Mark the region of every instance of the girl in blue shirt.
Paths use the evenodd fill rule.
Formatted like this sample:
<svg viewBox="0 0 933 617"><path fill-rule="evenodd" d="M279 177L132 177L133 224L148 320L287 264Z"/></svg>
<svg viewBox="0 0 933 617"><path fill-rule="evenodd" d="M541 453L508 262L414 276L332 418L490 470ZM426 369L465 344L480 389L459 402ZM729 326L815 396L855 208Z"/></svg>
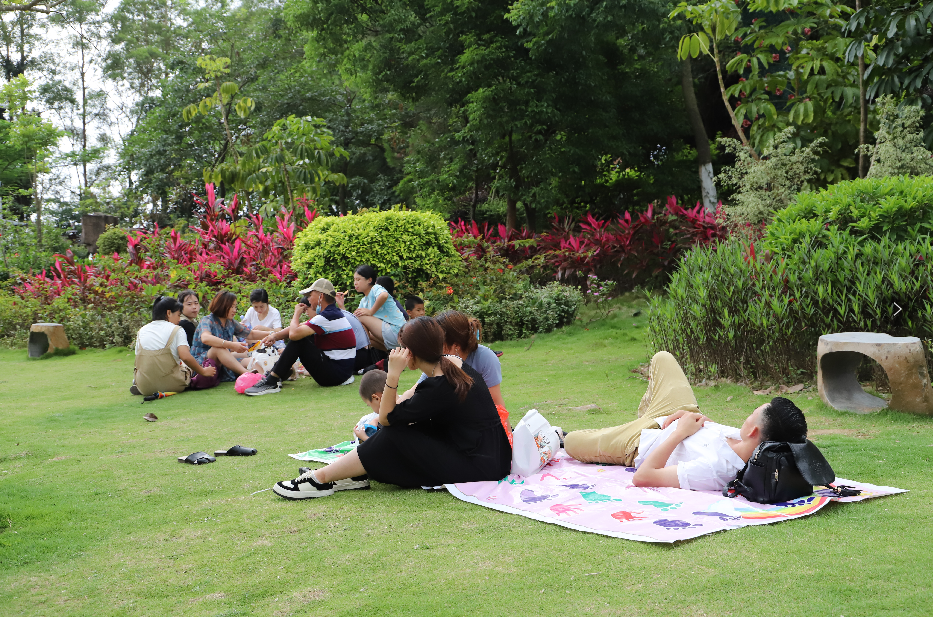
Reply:
<svg viewBox="0 0 933 617"><path fill-rule="evenodd" d="M391 300L389 292L383 287L376 283L377 273L371 265L361 265L354 271L354 287L357 292L365 294L354 314L367 330L372 344L387 351L398 347L398 331L405 323L405 319L395 302Z"/></svg>

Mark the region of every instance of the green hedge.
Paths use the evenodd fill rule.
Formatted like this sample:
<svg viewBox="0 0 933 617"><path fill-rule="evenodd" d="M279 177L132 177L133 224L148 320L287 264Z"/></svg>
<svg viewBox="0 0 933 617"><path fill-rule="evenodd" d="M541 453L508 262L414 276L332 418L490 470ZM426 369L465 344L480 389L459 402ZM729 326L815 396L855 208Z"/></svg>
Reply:
<svg viewBox="0 0 933 617"><path fill-rule="evenodd" d="M460 266L461 258L454 248L446 222L435 213L395 210L373 211L341 217L320 217L301 232L296 240L291 266L302 286L308 285L319 277L327 278L339 289L352 289L353 271L359 264L371 264L379 274L391 276L401 288L414 288L426 281L445 278L455 274Z"/></svg>
<svg viewBox="0 0 933 617"><path fill-rule="evenodd" d="M24 348L28 340L30 326L34 323L47 322L63 324L70 344L79 348L98 347L131 346L135 340L137 331L152 318L149 312L123 307L103 308L84 306L72 306L62 297L45 306L37 300L20 298L6 293L0 293L0 344L10 347Z"/></svg>
<svg viewBox="0 0 933 617"><path fill-rule="evenodd" d="M114 227L104 231L98 238L96 243L98 254L103 255L110 256L114 253L122 254L124 255L128 253L128 247L127 230Z"/></svg>
<svg viewBox="0 0 933 617"><path fill-rule="evenodd" d="M553 282L543 287L529 287L513 298L487 303L471 298L462 299L457 306L458 310L475 317L483 323L483 337L485 341L507 340L524 338L539 333L547 333L572 322L583 302L582 294L575 288Z"/></svg>
<svg viewBox="0 0 933 617"><path fill-rule="evenodd" d="M433 279L415 290L425 301L428 314L434 315L446 309L456 309L479 319L483 325L483 339L487 342L523 338L539 333L545 333L572 323L583 302L583 296L577 288L553 282L542 287L533 284L527 272L537 267L533 260L517 266L494 254L488 253L482 256L465 259L457 274L443 279Z"/></svg>
<svg viewBox="0 0 933 617"><path fill-rule="evenodd" d="M813 376L818 336L831 332L868 331L924 338L929 346L933 333L933 251L929 237L898 243L884 236L880 241L858 240L845 231L827 230L820 248L803 242L788 248L781 256L768 261L737 242L722 243L718 248L703 248L691 250L669 284L666 296L655 298L651 305L648 336L651 349L672 351L692 377L766 378Z"/></svg>
<svg viewBox="0 0 933 617"><path fill-rule="evenodd" d="M763 246L779 254L790 252L799 244L808 244L815 247L825 246L832 236L845 231L854 238L873 240L888 238L898 242L915 240L933 233L933 176L911 177L864 179L840 182L818 192L798 194L796 202L778 213L767 229Z"/></svg>

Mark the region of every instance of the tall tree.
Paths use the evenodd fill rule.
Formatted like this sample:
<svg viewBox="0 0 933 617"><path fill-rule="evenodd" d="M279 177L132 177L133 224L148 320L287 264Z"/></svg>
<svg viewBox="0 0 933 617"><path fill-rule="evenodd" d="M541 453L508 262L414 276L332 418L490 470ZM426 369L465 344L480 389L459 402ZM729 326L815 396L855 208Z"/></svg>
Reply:
<svg viewBox="0 0 933 617"><path fill-rule="evenodd" d="M407 161L429 162L414 151L427 144L437 165L409 168L408 186L415 186L444 168L443 176L462 178L451 190L469 190L478 176L491 177L490 189L506 198L506 226L518 226L518 204L524 204L526 222L533 230L540 210L552 211L581 197L580 187L598 181L601 160L608 154L643 163L675 132L682 133L684 117L674 109L669 90L676 82L650 67L656 32L649 32L641 25L646 18L662 23L661 6L649 1L633 3L618 11L613 3L519 3L511 8L508 2L393 0L389 2L365 1L349 5L339 0L292 0L285 6L288 17L330 52L365 68L374 89L397 97L420 112L423 127L407 143ZM649 96L667 90L649 106L636 103L636 91ZM418 134L444 135L442 139L415 140Z"/></svg>

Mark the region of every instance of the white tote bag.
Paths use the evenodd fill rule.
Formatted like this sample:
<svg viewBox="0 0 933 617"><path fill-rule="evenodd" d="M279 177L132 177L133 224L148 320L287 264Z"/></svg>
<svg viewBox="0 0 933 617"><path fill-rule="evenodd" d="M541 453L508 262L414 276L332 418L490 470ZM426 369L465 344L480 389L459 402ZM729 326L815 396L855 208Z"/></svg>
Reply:
<svg viewBox="0 0 933 617"><path fill-rule="evenodd" d="M560 445L560 439L556 429L536 410L532 409L528 411L518 424L513 430L513 443L511 473L527 477L539 471L552 459L559 449Z"/></svg>

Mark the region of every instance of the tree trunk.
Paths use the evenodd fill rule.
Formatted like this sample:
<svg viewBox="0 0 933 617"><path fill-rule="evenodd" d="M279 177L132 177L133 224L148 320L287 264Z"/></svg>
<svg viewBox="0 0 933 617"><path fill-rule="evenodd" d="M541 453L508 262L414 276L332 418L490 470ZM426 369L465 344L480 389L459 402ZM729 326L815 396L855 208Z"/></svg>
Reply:
<svg viewBox="0 0 933 617"><path fill-rule="evenodd" d="M859 91L860 112L859 141L860 150L859 151L858 172L859 178L864 178L868 170L868 154L861 148L866 144L867 122L867 101L865 79L866 66L863 52L858 57ZM856 0L856 11L861 10L861 0Z"/></svg>
<svg viewBox="0 0 933 617"><path fill-rule="evenodd" d="M536 233L536 209L532 206L525 202L524 207L526 218L526 223L528 230L532 233Z"/></svg>
<svg viewBox="0 0 933 617"><path fill-rule="evenodd" d="M36 208L36 217L37 250L42 251L43 241L42 214L42 201L38 179L37 169L33 174L33 181L34 201Z"/></svg>
<svg viewBox="0 0 933 617"><path fill-rule="evenodd" d="M508 193L507 198L506 226L507 230L517 230L517 200L516 196L517 190L517 186L516 179L518 174L515 168L513 145L513 134L510 130L508 137L508 149L506 163L511 183Z"/></svg>
<svg viewBox="0 0 933 617"><path fill-rule="evenodd" d="M80 71L82 98L81 118L82 124L82 133L81 137L82 143L82 166L84 189L86 192L89 187L88 181L87 164L87 85L86 83L87 69L85 57L83 23L80 30L80 52L81 56Z"/></svg>
<svg viewBox="0 0 933 617"><path fill-rule="evenodd" d="M733 109L728 99L722 75L721 65L718 53L718 46L715 37L713 37L713 57L722 98L731 120L738 134L743 145L748 149L754 160L758 161L760 158L756 151L751 146L747 139L741 126L736 117Z"/></svg>
<svg viewBox="0 0 933 617"><path fill-rule="evenodd" d="M346 215L347 213L346 201L348 184L348 178L347 182L342 184L338 185L338 207L341 214ZM349 169L349 159L343 159L341 172L346 179Z"/></svg>
<svg viewBox="0 0 933 617"><path fill-rule="evenodd" d="M477 206L478 200L478 196L479 174L478 169L475 169L474 174L474 181L473 194L471 203L470 208L470 221L473 222L475 218L475 214Z"/></svg>
<svg viewBox="0 0 933 617"><path fill-rule="evenodd" d="M688 56L681 60L681 83L684 97L685 105L693 131L697 150L702 200L705 209L709 212L716 212L718 197L714 182L714 174L708 137L703 124L695 94L690 57Z"/></svg>

